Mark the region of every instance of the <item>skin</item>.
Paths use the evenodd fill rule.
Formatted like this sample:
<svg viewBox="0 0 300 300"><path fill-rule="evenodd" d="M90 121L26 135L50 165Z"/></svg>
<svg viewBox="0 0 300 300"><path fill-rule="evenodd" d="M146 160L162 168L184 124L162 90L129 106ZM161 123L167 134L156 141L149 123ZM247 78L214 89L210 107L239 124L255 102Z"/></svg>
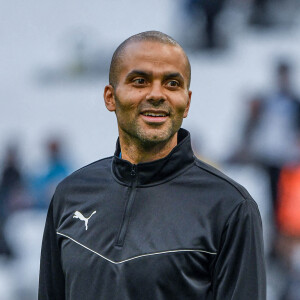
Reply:
<svg viewBox="0 0 300 300"><path fill-rule="evenodd" d="M118 125L120 143L122 154L122 158L134 164L156 160L164 157L170 153L177 143L177 133L182 124L183 118L187 117L190 105L192 92L188 88L187 62L181 47L149 41L143 41L130 43L126 48L122 59L117 87L107 85L104 90L104 96L105 104L108 110L116 113ZM149 114L155 114L155 116L149 116Z"/></svg>

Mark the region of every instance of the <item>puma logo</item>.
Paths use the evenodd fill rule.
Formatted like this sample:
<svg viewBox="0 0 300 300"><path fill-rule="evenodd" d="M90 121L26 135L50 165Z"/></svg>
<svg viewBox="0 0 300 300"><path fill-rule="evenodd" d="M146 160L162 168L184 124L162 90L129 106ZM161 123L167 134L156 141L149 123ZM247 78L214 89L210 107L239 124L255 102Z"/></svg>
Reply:
<svg viewBox="0 0 300 300"><path fill-rule="evenodd" d="M95 211L87 218L83 216L81 212L77 211L76 211L73 216L73 218L75 218L80 219L80 220L85 222L85 228L87 231L88 227L88 222L89 220L92 216L93 215L97 212Z"/></svg>

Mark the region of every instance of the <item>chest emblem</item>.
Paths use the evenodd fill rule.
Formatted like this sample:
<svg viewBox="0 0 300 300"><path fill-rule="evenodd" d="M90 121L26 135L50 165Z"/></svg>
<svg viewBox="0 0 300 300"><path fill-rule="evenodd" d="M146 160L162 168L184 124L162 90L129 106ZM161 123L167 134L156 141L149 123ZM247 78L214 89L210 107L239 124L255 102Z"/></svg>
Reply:
<svg viewBox="0 0 300 300"><path fill-rule="evenodd" d="M92 214L87 218L83 216L81 212L77 211L76 211L73 216L73 218L76 218L80 220L85 222L85 228L87 231L88 227L88 222L91 217L96 213L96 211L92 212Z"/></svg>

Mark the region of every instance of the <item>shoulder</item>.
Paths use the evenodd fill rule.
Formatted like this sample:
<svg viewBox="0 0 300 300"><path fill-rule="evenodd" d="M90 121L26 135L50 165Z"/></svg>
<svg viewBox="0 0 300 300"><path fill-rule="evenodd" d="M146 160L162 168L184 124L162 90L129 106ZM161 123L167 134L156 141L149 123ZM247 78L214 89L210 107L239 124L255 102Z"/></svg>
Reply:
<svg viewBox="0 0 300 300"><path fill-rule="evenodd" d="M195 165L206 175L208 179L212 180L213 182L217 184L221 184L226 191L234 193L236 193L241 196L241 200L252 198L248 192L243 186L232 179L216 168L196 158L195 161Z"/></svg>
<svg viewBox="0 0 300 300"><path fill-rule="evenodd" d="M107 173L110 172L112 157L107 157L91 163L75 171L60 182L57 187L55 192L55 196L59 196L66 193L70 189L75 187L79 187L84 185L88 185L98 179L105 180Z"/></svg>
<svg viewBox="0 0 300 300"><path fill-rule="evenodd" d="M258 206L249 193L246 188L214 167L196 158L195 160L195 164L198 169L198 173L201 173L200 177L205 179L201 179L206 182L205 186L207 186L213 203L219 207L222 207L223 212L228 215L229 215L239 207L244 206L253 208L258 212Z"/></svg>
<svg viewBox="0 0 300 300"><path fill-rule="evenodd" d="M216 242L219 247L222 243L222 235L226 232L229 225L235 227L253 226L256 228L261 228L261 219L257 204L246 189L246 188L216 168L196 158L194 170L190 173L189 177L194 183L193 187L196 189L196 198L200 208L200 212L207 221L209 225L213 230Z"/></svg>
<svg viewBox="0 0 300 300"><path fill-rule="evenodd" d="M80 207L87 201L88 197L83 196L90 195L94 195L97 190L102 186L106 186L109 185L109 180L111 180L110 174L112 157L108 157L89 164L79 169L68 176L63 180L57 186L51 202L53 213L54 223L57 228L62 221L64 217L72 207Z"/></svg>
<svg viewBox="0 0 300 300"><path fill-rule="evenodd" d="M197 167L206 173L208 180L214 183L214 192L218 191L216 195L220 200L216 202L218 202L218 207L221 207L223 219L225 222L223 225L231 223L236 224L241 222L245 222L245 224L256 224L260 227L262 226L261 215L258 206L256 202L249 193L245 187L238 183L234 180L223 173L219 170L197 159L196 162Z"/></svg>

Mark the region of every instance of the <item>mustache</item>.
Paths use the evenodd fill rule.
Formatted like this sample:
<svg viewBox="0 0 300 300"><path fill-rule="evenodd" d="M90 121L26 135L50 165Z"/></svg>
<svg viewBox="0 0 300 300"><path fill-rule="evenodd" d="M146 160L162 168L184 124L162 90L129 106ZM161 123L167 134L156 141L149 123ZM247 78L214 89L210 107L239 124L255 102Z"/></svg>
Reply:
<svg viewBox="0 0 300 300"><path fill-rule="evenodd" d="M146 110L160 110L168 113L169 115L172 111L171 107L167 104L165 103L159 104L155 103L155 104L148 103L146 104L141 104L138 111L139 111L139 113Z"/></svg>

